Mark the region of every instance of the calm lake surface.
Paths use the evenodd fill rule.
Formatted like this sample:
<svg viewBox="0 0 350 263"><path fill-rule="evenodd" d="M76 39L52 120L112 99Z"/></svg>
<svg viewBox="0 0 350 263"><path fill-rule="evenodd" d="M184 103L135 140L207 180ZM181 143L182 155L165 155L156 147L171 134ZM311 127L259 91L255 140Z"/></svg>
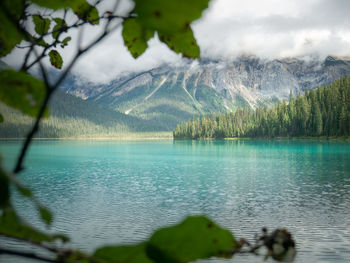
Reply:
<svg viewBox="0 0 350 263"><path fill-rule="evenodd" d="M36 196L52 209L56 217L51 230L69 234L72 239L72 246L89 252L104 244L139 242L147 238L156 228L179 222L188 214L205 214L233 232L236 237L245 237L251 241L264 225L271 230L281 226L289 229L296 239L298 252L295 262L350 262L350 143L291 141L109 141L35 141L26 162L26 171L20 175L23 181L35 189ZM4 157L7 168L12 168L20 147L20 141L0 142L0 151ZM40 228L44 228L31 205L15 194L16 206L20 213ZM209 262L263 262L263 258L250 255L239 255L230 260L213 260ZM1 262L20 262L16 259L0 257ZM8 246L18 246L8 242Z"/></svg>

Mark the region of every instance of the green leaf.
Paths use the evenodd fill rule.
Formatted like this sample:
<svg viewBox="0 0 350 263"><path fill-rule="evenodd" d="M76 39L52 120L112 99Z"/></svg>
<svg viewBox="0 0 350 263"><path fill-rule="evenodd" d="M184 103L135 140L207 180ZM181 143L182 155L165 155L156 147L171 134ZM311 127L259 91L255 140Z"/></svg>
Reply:
<svg viewBox="0 0 350 263"><path fill-rule="evenodd" d="M69 37L66 37L61 43L61 48L63 48L68 45L68 43L71 39L70 35Z"/></svg>
<svg viewBox="0 0 350 263"><path fill-rule="evenodd" d="M52 34L53 38L56 39L59 33L62 32L67 32L67 25L66 21L60 18L55 18L53 19L56 23L56 24L53 29Z"/></svg>
<svg viewBox="0 0 350 263"><path fill-rule="evenodd" d="M132 12L137 17L125 20L123 24L123 33L124 43L135 58L144 52L147 47L148 36L154 36L154 32L157 32L161 40L177 53L182 53L185 57L198 58L200 54L200 51L193 34L190 24L201 16L203 10L207 8L209 0L194 0L190 1L186 0L170 0L166 1L162 0L154 0L150 1L138 0L134 0L136 6Z"/></svg>
<svg viewBox="0 0 350 263"><path fill-rule="evenodd" d="M85 21L89 21L92 24L99 24L99 17L98 10L94 7L83 1L82 3L77 6L77 8L73 9L74 13L81 19Z"/></svg>
<svg viewBox="0 0 350 263"><path fill-rule="evenodd" d="M48 42L47 44L43 39L44 38L37 38L33 37L33 41L35 41L37 45L44 47L47 47L48 46Z"/></svg>
<svg viewBox="0 0 350 263"><path fill-rule="evenodd" d="M17 71L10 69L8 70L4 70L0 72L0 100L6 104L21 111L26 114L33 116L37 115L45 96L45 86L43 82L26 73L21 71ZM48 112L46 112L44 116L48 116Z"/></svg>
<svg viewBox="0 0 350 263"><path fill-rule="evenodd" d="M9 13L12 17L15 20L19 20L24 10L25 5L23 0L2 0L2 4L3 4L5 10L3 11L9 12Z"/></svg>
<svg viewBox="0 0 350 263"><path fill-rule="evenodd" d="M20 17L23 12L24 8L24 0L1 0L3 6L0 10L0 58L10 53L15 46L21 42L24 38L23 36L17 28L16 23L18 23Z"/></svg>
<svg viewBox="0 0 350 263"><path fill-rule="evenodd" d="M41 218L45 223L49 225L50 224L52 223L53 219L53 217L50 211L45 207L41 205L40 207L39 205L39 211Z"/></svg>
<svg viewBox="0 0 350 263"><path fill-rule="evenodd" d="M142 243L137 245L131 246L115 246L103 247L95 251L93 257L102 262L115 263L154 263L147 256L145 251L146 247L146 243Z"/></svg>
<svg viewBox="0 0 350 263"><path fill-rule="evenodd" d="M170 34L175 33L184 29L188 28L191 22L201 17L202 11L208 7L209 0L166 0L168 1L160 0L154 0L150 1L140 0L134 0L135 4L134 13L136 13L141 22L146 28L150 28L154 29L160 33L166 34Z"/></svg>
<svg viewBox="0 0 350 263"><path fill-rule="evenodd" d="M231 256L230 250L236 247L236 242L230 231L223 229L207 218L203 216L190 216L184 220L181 224L174 226L161 229L155 232L150 239L146 249L148 256L156 262L179 263L189 262L199 259L209 258L214 256L223 257L227 257Z"/></svg>
<svg viewBox="0 0 350 263"><path fill-rule="evenodd" d="M182 53L184 57L193 58L199 58L200 54L200 49L195 39L191 28L189 27L188 29L173 35L166 35L159 33L159 38L162 42L166 43L169 47L170 48L177 53Z"/></svg>
<svg viewBox="0 0 350 263"><path fill-rule="evenodd" d="M4 208L8 206L10 201L9 196L10 198L9 185L9 181L4 171L0 165L0 208Z"/></svg>
<svg viewBox="0 0 350 263"><path fill-rule="evenodd" d="M78 250L73 250L72 248L69 252L69 253L64 254L63 252L62 254L58 256L56 260L59 262L72 263L78 263L76 262L83 263L92 263L96 262L101 263L101 262L94 259L88 254L85 253Z"/></svg>
<svg viewBox="0 0 350 263"><path fill-rule="evenodd" d="M20 184L15 184L16 187L20 194L28 198L32 198L32 193L30 189Z"/></svg>
<svg viewBox="0 0 350 263"><path fill-rule="evenodd" d="M33 195L30 189L22 185L18 178L7 173L0 167L0 191L1 189L0 196L0 207L5 207L10 204L9 203L9 194L8 189L10 184L14 185L19 192L19 193L28 198L32 200L35 204L39 212L41 219L48 225L52 223L53 219L53 217L50 211L37 200Z"/></svg>
<svg viewBox="0 0 350 263"><path fill-rule="evenodd" d="M54 241L56 239L60 239L64 241L68 238L58 235L52 235L44 233L36 229L22 221L11 207L3 210L3 212L0 216L0 235L3 235L15 238L28 240L36 242L50 241Z"/></svg>
<svg viewBox="0 0 350 263"><path fill-rule="evenodd" d="M0 123L3 123L4 122L4 118L2 114L0 112Z"/></svg>
<svg viewBox="0 0 350 263"><path fill-rule="evenodd" d="M47 33L50 27L50 19L41 17L40 15L33 15L33 20L35 27L35 32L39 35L41 36Z"/></svg>
<svg viewBox="0 0 350 263"><path fill-rule="evenodd" d="M53 66L59 69L63 68L62 67L63 62L62 58L59 53L55 50L51 50L49 53L50 61L52 65Z"/></svg>
<svg viewBox="0 0 350 263"><path fill-rule="evenodd" d="M84 0L58 0L60 1L54 0L32 0L32 2L37 4L37 5L49 8L55 10L67 8L71 8L76 15L81 19L89 22L92 24L98 24L99 22L98 17L99 19L98 11L95 7L91 5Z"/></svg>
<svg viewBox="0 0 350 263"><path fill-rule="evenodd" d="M0 57L6 56L8 54L12 51L12 49L24 39L23 35L19 32L16 26L9 20L7 18L5 14L1 8L0 10Z"/></svg>
<svg viewBox="0 0 350 263"><path fill-rule="evenodd" d="M147 41L154 35L154 31L148 29L143 27L143 25L136 19L138 18L132 18L124 20L123 25L122 35L124 40L124 44L128 47L128 49L134 58L136 58L142 54L147 48L148 46Z"/></svg>

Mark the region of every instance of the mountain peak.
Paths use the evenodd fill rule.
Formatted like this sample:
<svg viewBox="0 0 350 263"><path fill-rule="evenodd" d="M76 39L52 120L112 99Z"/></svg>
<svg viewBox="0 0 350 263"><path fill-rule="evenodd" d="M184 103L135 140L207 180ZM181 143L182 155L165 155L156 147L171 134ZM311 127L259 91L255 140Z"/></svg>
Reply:
<svg viewBox="0 0 350 263"><path fill-rule="evenodd" d="M350 57L347 57L333 56L330 55L326 57L325 62L325 66L339 65L344 64L342 65L350 66Z"/></svg>

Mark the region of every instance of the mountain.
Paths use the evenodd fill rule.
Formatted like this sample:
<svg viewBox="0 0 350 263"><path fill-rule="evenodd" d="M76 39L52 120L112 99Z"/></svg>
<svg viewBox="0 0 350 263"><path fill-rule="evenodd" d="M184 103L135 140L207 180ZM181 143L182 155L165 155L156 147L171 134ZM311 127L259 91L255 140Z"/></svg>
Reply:
<svg viewBox="0 0 350 263"><path fill-rule="evenodd" d="M72 137L118 136L120 133L161 131L167 129L160 124L150 121L143 120L136 117L127 115L110 109L103 108L102 106L89 101L85 101L70 94L66 94L61 91L57 91L54 95L50 104L50 117L42 120L41 125L36 137L47 138ZM23 138L32 126L34 119L27 116L18 111L0 103L0 111L4 117L4 122L0 124L0 138Z"/></svg>
<svg viewBox="0 0 350 263"><path fill-rule="evenodd" d="M291 91L294 96L308 89L314 89L321 85L326 85L350 73L350 59L329 56L323 61L315 59L304 60L296 58L292 58L269 60L263 59L253 56L243 56L231 61L216 61L205 59L185 63L184 65L177 67L165 65L147 71L129 75L115 80L107 85L78 85L74 81L66 82L63 88L66 92L109 108L123 112L128 115L161 123L168 129L174 129L178 123L192 118L193 115L199 115L225 112L246 106L254 108L260 105L271 104L277 100L288 99Z"/></svg>
<svg viewBox="0 0 350 263"><path fill-rule="evenodd" d="M290 97L288 102L278 102L272 107L259 107L254 110L245 108L234 112L216 115L198 117L185 123L179 124L173 133L175 139L205 139L209 138L218 139L233 137L267 138L280 137L317 137L321 136L332 137L341 137L348 140L350 139L350 99L350 76L345 76L329 85L320 87L306 92L304 96Z"/></svg>

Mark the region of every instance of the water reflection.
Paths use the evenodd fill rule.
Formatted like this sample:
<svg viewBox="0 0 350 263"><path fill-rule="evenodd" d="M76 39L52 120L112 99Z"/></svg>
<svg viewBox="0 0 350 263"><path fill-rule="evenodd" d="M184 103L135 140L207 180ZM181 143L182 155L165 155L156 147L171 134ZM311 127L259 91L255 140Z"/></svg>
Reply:
<svg viewBox="0 0 350 263"><path fill-rule="evenodd" d="M269 228L288 227L296 238L299 251L296 262L347 262L350 257L350 196L350 144L321 142L263 141L243 140L245 141L196 141L128 142L39 142L33 146L28 163L29 168L22 176L25 181L35 189L37 196L56 212L55 230L68 232L73 238L73 245L84 250L91 250L106 243L136 242L148 237L155 228L177 222L188 214L207 214L222 225L231 229L237 236L252 237L263 225ZM7 143L0 145L10 163L14 161L19 143ZM38 224L37 215L16 195L18 209L30 219ZM235 258L234 262L262 262L254 257L240 256Z"/></svg>

